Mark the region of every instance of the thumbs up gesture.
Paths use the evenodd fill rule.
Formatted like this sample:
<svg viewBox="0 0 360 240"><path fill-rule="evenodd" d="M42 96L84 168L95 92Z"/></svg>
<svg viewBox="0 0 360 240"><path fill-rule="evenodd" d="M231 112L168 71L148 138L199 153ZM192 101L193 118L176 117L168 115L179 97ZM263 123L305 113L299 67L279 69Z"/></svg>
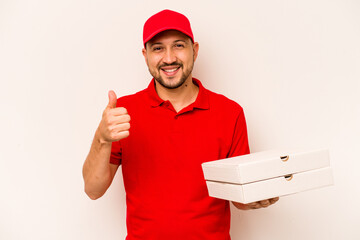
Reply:
<svg viewBox="0 0 360 240"><path fill-rule="evenodd" d="M120 107L116 107L117 99L115 92L111 90L108 94L109 102L103 113L101 122L100 122L98 130L100 134L100 141L109 143L123 139L129 136L130 122L130 117L127 112L126 108Z"/></svg>

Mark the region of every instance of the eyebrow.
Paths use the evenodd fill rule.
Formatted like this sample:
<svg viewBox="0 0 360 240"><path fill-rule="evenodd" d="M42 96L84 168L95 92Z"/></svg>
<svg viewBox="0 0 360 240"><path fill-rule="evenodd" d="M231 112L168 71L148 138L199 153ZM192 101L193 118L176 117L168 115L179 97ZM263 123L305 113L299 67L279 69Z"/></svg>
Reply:
<svg viewBox="0 0 360 240"><path fill-rule="evenodd" d="M178 42L182 42L186 44L188 43L184 40L177 40L173 42L175 42L176 43Z"/></svg>

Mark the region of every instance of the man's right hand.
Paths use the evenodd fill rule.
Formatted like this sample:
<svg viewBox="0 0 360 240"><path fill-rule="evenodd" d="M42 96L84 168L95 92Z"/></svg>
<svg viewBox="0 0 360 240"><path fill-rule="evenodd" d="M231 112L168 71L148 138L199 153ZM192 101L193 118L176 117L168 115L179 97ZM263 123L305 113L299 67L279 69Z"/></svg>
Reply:
<svg viewBox="0 0 360 240"><path fill-rule="evenodd" d="M129 136L130 122L130 117L127 112L126 108L120 107L116 107L117 97L114 91L110 90L108 94L109 102L103 113L101 121L98 128L100 140L101 143L109 143L123 139Z"/></svg>

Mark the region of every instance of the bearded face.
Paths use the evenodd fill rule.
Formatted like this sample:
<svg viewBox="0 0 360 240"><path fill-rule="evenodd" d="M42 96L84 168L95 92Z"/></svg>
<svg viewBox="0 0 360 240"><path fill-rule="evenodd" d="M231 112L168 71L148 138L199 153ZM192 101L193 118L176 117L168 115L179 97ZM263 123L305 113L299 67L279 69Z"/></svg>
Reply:
<svg viewBox="0 0 360 240"><path fill-rule="evenodd" d="M174 89L183 85L186 80L190 78L193 68L196 55L192 42L188 36L178 31L173 30L169 30L158 34L147 43L146 47L143 51L149 70L154 79L164 87L168 89Z"/></svg>

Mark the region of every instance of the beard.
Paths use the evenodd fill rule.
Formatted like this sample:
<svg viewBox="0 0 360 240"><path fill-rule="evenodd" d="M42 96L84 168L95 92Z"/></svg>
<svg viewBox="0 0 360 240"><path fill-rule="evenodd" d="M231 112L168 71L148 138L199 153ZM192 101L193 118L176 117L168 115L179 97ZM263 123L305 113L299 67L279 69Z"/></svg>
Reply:
<svg viewBox="0 0 360 240"><path fill-rule="evenodd" d="M158 83L159 83L165 88L170 89L174 89L178 88L183 85L190 75L193 69L194 63L194 59L189 67L189 68L184 70L183 64L178 62L174 62L169 64L163 64L159 66L158 66L156 70L151 70L149 67L149 71L150 73ZM179 81L172 84L165 81L164 80L160 73L162 71L161 68L166 66L170 66L179 67L181 70L182 68L182 73L180 77Z"/></svg>

